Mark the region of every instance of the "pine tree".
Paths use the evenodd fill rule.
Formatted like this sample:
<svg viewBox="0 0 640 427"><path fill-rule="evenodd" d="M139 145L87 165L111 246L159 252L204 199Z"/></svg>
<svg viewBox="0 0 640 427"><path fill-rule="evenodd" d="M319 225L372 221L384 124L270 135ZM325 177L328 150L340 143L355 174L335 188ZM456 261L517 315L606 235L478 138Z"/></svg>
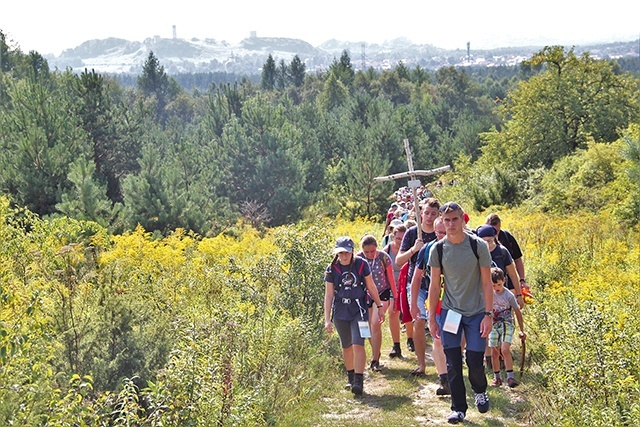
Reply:
<svg viewBox="0 0 640 427"><path fill-rule="evenodd" d="M261 86L263 90L271 91L275 88L276 78L276 65L274 59L270 53L263 67L261 77Z"/></svg>
<svg viewBox="0 0 640 427"><path fill-rule="evenodd" d="M301 87L304 82L306 70L305 64L301 61L300 57L296 54L292 60L289 67L292 83L294 87Z"/></svg>

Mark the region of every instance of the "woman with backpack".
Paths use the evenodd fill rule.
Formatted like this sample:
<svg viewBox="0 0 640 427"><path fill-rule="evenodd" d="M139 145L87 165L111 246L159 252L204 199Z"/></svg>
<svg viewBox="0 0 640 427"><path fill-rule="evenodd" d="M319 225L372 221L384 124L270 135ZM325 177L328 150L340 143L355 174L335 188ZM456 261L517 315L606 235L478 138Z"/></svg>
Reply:
<svg viewBox="0 0 640 427"><path fill-rule="evenodd" d="M390 256L386 252L378 250L377 241L373 235L365 235L361 241L361 251L356 255L365 259L368 263L370 267L373 280L378 292L381 301L382 307L375 307L372 300L369 301L369 308L371 336L372 357L370 368L373 371L380 371L381 367L379 362L381 350L382 338L382 331L381 324L377 321L380 310L384 314L397 296L397 291L393 273L393 263Z"/></svg>
<svg viewBox="0 0 640 427"><path fill-rule="evenodd" d="M371 336L368 320L369 316L367 304L367 290L377 309L383 307L376 287L373 281L369 265L365 259L354 255L354 241L345 235L336 240L333 252L335 256L325 271L325 295L324 302L325 328L328 333L332 333L334 326L340 339L344 361L348 376L348 386L355 395L361 395L363 391L363 376L366 360L366 354L364 346L364 339ZM384 311L378 309L378 322L382 323L384 319Z"/></svg>

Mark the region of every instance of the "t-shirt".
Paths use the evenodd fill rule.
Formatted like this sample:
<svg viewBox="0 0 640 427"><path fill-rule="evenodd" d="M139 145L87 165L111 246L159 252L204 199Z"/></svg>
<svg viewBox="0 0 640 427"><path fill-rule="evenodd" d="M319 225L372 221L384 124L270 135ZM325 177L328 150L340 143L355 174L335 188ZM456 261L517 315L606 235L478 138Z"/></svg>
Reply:
<svg viewBox="0 0 640 427"><path fill-rule="evenodd" d="M507 248L510 254L514 260L522 257L522 253L517 241L516 241L515 237L505 230L500 230L498 237L499 242L505 247Z"/></svg>
<svg viewBox="0 0 640 427"><path fill-rule="evenodd" d="M392 261L389 255L383 251L378 251L377 256L373 259L367 259L361 251L356 255L364 259L368 262L371 271L372 277L379 294L391 288L390 282L387 280L386 271L387 266L392 265Z"/></svg>
<svg viewBox="0 0 640 427"><path fill-rule="evenodd" d="M417 226L413 226L406 231L401 244L400 248L400 252L408 251L414 244L417 239ZM409 261L409 270L408 274L407 283L411 283L411 281L417 260L418 260L418 253L413 254ZM431 232L427 233L422 230L422 239L425 245L431 241L436 240L436 236L435 232Z"/></svg>
<svg viewBox="0 0 640 427"><path fill-rule="evenodd" d="M443 238L443 246L442 263L444 267L444 274L445 288L442 303L442 309L452 309L465 316L472 316L485 311L482 281L480 267L491 267L491 257L487 245L477 236L466 233L464 239L460 244L451 244L447 237ZM428 265L432 267L442 268L437 251L437 245L433 244L430 250ZM470 238L478 241L477 247L478 257L477 259L470 245Z"/></svg>
<svg viewBox="0 0 640 427"><path fill-rule="evenodd" d="M342 265L338 262L329 264L325 272L324 280L334 284L333 318L337 319L350 321L359 317L363 320L368 320L368 314L366 298L367 294L366 286L364 282L364 278L372 273L368 263L362 258L355 256L352 263L348 265Z"/></svg>
<svg viewBox="0 0 640 427"><path fill-rule="evenodd" d="M493 308L494 314L493 319L493 323L505 322L513 324L513 317L512 310L519 308L515 297L512 292L505 288L503 292L501 293L494 291L493 304Z"/></svg>
<svg viewBox="0 0 640 427"><path fill-rule="evenodd" d="M505 247L498 243L492 252L491 250L491 257L496 266L500 268L505 274L505 286L509 289L513 289L513 285L510 281L507 272L506 267L513 264L513 260L509 252Z"/></svg>

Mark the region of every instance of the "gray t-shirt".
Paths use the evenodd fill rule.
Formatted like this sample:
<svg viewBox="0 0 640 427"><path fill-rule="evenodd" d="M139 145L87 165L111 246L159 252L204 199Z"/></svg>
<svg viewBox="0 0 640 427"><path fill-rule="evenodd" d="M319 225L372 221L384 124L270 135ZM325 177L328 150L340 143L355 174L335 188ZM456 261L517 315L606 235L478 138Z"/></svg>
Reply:
<svg viewBox="0 0 640 427"><path fill-rule="evenodd" d="M485 311L484 300L480 267L491 267L491 257L487 245L478 237L465 233L465 238L460 244L451 244L445 236L444 240L442 262L444 266L445 290L441 308L454 310L465 316L472 316ZM437 251L437 247L435 243L430 251L429 266L441 268ZM470 244L472 238L477 240L478 259L474 254Z"/></svg>
<svg viewBox="0 0 640 427"><path fill-rule="evenodd" d="M515 297L511 291L505 288L503 292L499 293L494 290L493 308L494 312L493 323L503 322L514 324L512 310L519 308Z"/></svg>

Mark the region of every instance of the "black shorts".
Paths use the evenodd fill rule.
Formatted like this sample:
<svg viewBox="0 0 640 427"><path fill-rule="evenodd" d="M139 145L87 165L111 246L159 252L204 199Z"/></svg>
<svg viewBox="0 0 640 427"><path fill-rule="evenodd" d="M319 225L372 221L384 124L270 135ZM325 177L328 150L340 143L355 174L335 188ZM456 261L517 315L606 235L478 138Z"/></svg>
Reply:
<svg viewBox="0 0 640 427"><path fill-rule="evenodd" d="M387 289L379 294L380 300L383 301L389 301L392 297L391 289ZM373 300L369 298L368 307L369 308L373 307L374 302Z"/></svg>

